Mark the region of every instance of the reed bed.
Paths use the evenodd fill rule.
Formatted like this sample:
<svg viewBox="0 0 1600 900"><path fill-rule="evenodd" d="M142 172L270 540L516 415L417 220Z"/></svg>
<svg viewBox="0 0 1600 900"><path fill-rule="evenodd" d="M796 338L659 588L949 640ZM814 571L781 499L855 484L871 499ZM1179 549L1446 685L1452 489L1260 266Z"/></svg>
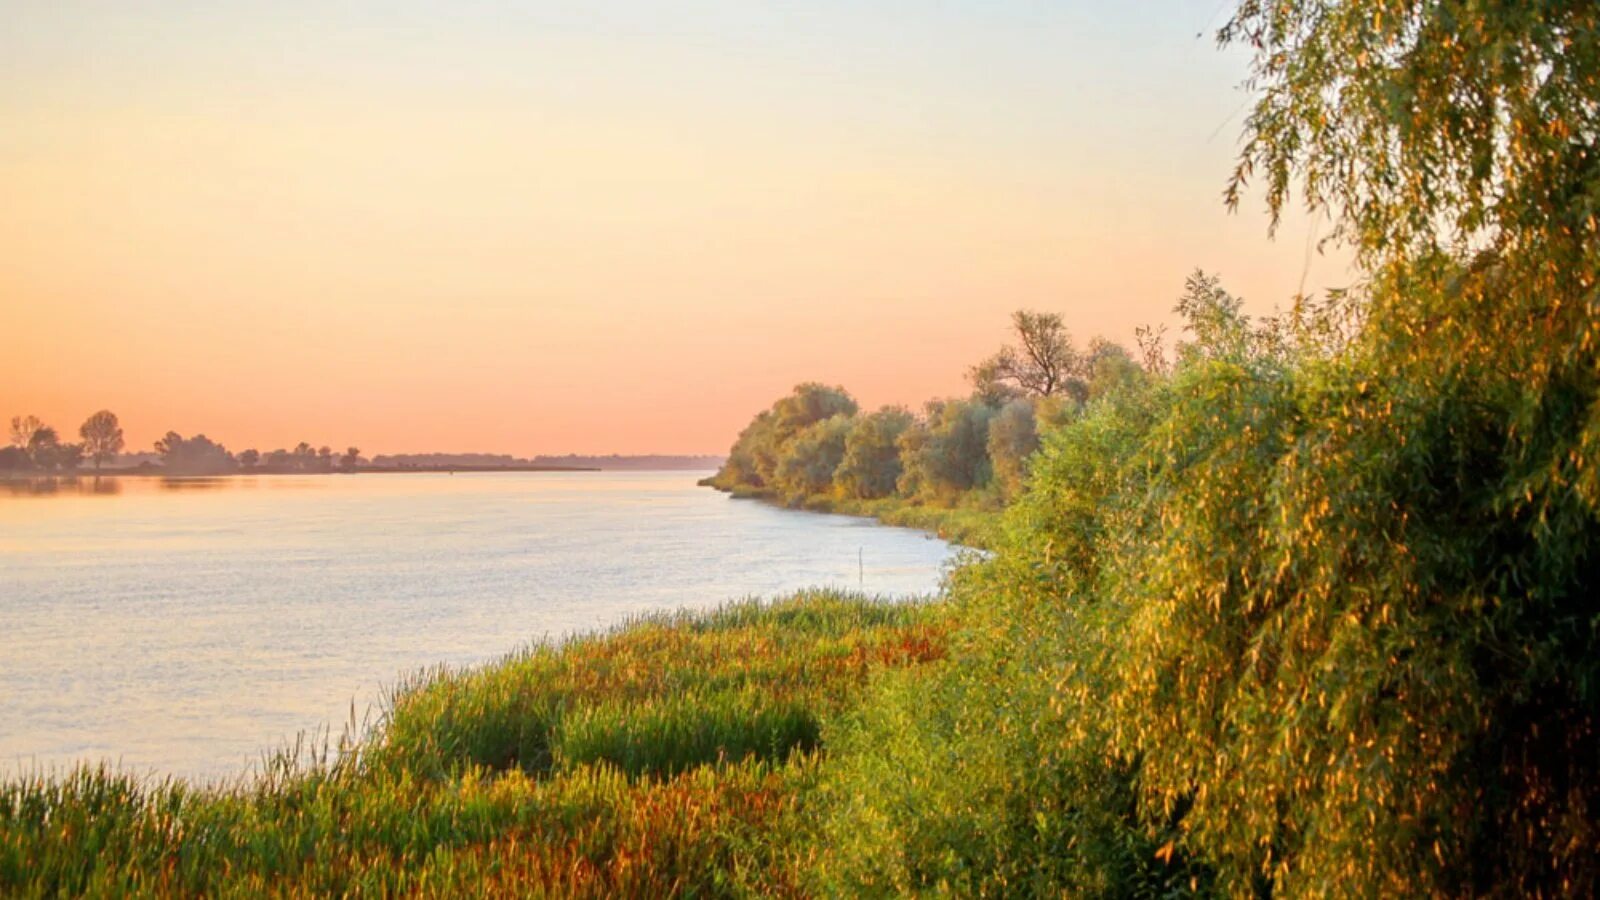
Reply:
<svg viewBox="0 0 1600 900"><path fill-rule="evenodd" d="M823 758L825 723L851 705L875 672L929 663L944 656L947 614L937 605L890 603L831 592L807 592L775 603L739 602L709 613L646 616L604 633L536 645L482 668L425 672L397 686L372 729L316 748L290 747L270 756L259 774L216 786L140 777L101 766L0 782L0 895L241 895L787 896L803 892L805 807Z"/></svg>

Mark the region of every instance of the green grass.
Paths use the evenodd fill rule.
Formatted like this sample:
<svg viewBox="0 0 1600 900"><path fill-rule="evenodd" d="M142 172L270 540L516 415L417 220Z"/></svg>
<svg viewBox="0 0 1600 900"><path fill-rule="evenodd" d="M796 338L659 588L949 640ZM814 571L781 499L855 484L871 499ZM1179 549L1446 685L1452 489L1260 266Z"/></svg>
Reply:
<svg viewBox="0 0 1600 900"><path fill-rule="evenodd" d="M875 673L927 664L945 655L946 613L940 605L886 603L817 591L770 604L743 602L709 613L648 616L606 633L532 648L480 669L431 672L397 688L379 727L338 753L310 762L297 750L277 754L259 778L211 788L136 777L99 767L0 783L0 895L312 895L477 894L532 896L782 896L803 893L808 859L805 806L818 780L828 722L854 706Z"/></svg>
<svg viewBox="0 0 1600 900"><path fill-rule="evenodd" d="M1000 504L975 496L960 505L950 506L923 503L899 498L888 498L877 500L855 500L819 498L807 503L805 507L819 511L871 517L887 525L911 528L928 532L948 541L970 547L987 549L993 546L994 536L1001 514Z"/></svg>
<svg viewBox="0 0 1600 900"><path fill-rule="evenodd" d="M943 504L916 498L892 497L871 500L815 495L800 500L786 499L776 491L720 482L713 478L705 478L698 483L703 486L713 487L738 500L756 500L788 508L797 508L819 512L868 517L887 525L925 531L947 541L981 549L989 549L994 545L1004 503L990 491L969 492L954 504Z"/></svg>

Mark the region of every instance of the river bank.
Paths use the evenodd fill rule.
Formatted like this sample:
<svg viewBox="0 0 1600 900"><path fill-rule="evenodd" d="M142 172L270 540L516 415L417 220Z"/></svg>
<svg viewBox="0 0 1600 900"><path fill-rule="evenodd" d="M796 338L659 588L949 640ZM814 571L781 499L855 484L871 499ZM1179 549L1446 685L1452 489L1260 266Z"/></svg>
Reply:
<svg viewBox="0 0 1600 900"><path fill-rule="evenodd" d="M915 529L953 543L978 549L991 549L1002 511L977 502L959 506L944 506L896 497L868 500L821 496L811 496L798 501L787 500L774 491L720 484L712 477L698 481L700 486L713 488L735 500L756 501L780 508L868 518L885 525Z"/></svg>
<svg viewBox="0 0 1600 900"><path fill-rule="evenodd" d="M98 767L0 782L0 893L44 896L94 894L218 895L247 894L558 896L797 895L822 876L812 824L825 780L827 736L834 724L851 715L865 687L882 672L926 667L944 657L949 620L942 604L890 603L832 592L806 592L772 603L738 602L710 612L648 615L611 630L529 650L480 668L432 673L396 689L375 731L274 754L260 779L199 788L171 779L148 780Z"/></svg>

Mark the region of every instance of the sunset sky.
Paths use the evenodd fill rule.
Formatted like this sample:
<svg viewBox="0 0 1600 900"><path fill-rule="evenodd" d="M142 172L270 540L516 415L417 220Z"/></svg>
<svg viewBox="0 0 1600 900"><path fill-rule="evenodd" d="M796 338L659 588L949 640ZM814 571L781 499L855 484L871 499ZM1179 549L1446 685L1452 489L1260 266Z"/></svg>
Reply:
<svg viewBox="0 0 1600 900"><path fill-rule="evenodd" d="M0 18L0 417L35 412L68 434L94 409L116 410L135 450L167 431L203 432L237 450L323 443L375 451L723 452L751 414L802 379L844 384L866 407L964 391L964 370L1003 341L1011 309L1058 310L1077 336L1130 340L1137 324L1164 323L1190 269L1207 268L1264 313L1299 291L1344 283L1344 268L1309 251L1314 225L1294 219L1270 242L1259 200L1231 216L1219 200L1244 117L1244 54L1217 51L1211 36L1231 5L1216 0L879 2L708 0L677 2L109 2L5 0Z"/></svg>

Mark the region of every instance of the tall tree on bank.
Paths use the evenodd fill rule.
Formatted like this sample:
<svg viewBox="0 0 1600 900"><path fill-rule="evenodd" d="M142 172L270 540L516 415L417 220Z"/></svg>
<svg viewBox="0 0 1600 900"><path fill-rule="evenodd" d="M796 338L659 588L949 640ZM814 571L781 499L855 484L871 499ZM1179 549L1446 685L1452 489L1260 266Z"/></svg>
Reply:
<svg viewBox="0 0 1600 900"><path fill-rule="evenodd" d="M1083 376L1084 360L1075 348L1060 316L1056 314L1019 310L1012 315L1016 344L1008 345L970 370L969 377L977 394L990 405L1000 405L1014 396L1050 397L1065 393L1081 401L1086 391Z"/></svg>
<svg viewBox="0 0 1600 900"><path fill-rule="evenodd" d="M93 461L97 472L103 463L112 459L124 448L124 435L116 415L108 410L102 410L93 414L80 426L79 433L83 441L84 453Z"/></svg>

